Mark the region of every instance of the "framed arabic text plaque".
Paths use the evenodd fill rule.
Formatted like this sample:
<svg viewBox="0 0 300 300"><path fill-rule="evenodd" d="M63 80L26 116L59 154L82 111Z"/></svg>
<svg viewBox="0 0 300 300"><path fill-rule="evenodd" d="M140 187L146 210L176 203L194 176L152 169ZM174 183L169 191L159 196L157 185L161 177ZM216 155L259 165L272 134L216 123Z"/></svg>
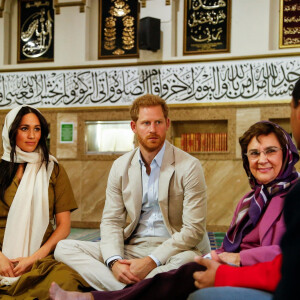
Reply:
<svg viewBox="0 0 300 300"><path fill-rule="evenodd" d="M280 30L279 47L281 48L300 47L300 4L299 0L280 0Z"/></svg>
<svg viewBox="0 0 300 300"><path fill-rule="evenodd" d="M138 0L100 0L99 7L99 47L98 45L99 58L115 58L138 57L138 23L138 13L139 5Z"/></svg>
<svg viewBox="0 0 300 300"><path fill-rule="evenodd" d="M18 63L28 62L32 62L53 61L54 55L54 12L52 2L52 0L37 1L31 0L19 0L18 3Z"/></svg>
<svg viewBox="0 0 300 300"><path fill-rule="evenodd" d="M184 38L183 55L212 53L219 52L230 52L230 31L231 9L231 0L185 0L184 15Z"/></svg>

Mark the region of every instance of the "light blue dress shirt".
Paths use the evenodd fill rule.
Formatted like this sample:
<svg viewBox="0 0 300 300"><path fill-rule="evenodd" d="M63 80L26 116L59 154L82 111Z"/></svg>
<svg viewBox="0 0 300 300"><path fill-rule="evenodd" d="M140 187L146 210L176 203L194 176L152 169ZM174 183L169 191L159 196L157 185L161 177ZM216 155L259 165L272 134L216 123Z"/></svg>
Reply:
<svg viewBox="0 0 300 300"><path fill-rule="evenodd" d="M134 233L133 232L133 237L170 237L170 236L165 225L164 226L163 217L159 205L158 201L159 187L159 182L160 170L165 149L165 143L162 148L155 157L152 161L150 165L151 171L149 175L147 173L145 164L142 160L140 150L139 153L139 161L141 165L142 171L142 184L143 188L142 205L142 209L140 219L137 227Z"/></svg>

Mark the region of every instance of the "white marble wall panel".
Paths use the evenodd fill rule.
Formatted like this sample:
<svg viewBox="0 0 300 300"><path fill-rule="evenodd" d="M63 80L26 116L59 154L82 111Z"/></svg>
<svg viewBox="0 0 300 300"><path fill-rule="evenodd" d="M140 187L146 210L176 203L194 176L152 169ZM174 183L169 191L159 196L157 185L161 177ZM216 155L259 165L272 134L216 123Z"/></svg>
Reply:
<svg viewBox="0 0 300 300"><path fill-rule="evenodd" d="M245 131L252 125L257 122L261 120L261 115L260 108L240 108L236 110L236 158L241 158L241 153L240 146L238 140L240 136L242 136Z"/></svg>

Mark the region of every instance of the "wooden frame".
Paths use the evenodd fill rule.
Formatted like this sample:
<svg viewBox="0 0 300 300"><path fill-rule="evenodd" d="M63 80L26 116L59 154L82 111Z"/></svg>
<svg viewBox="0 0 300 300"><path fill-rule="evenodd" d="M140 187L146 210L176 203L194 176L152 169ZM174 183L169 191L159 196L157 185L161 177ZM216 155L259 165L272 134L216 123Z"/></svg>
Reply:
<svg viewBox="0 0 300 300"><path fill-rule="evenodd" d="M183 55L212 53L221 52L229 52L230 50L231 5L231 0L221 0L217 1L213 0L200 1L192 0L185 0L184 5L184 24Z"/></svg>
<svg viewBox="0 0 300 300"><path fill-rule="evenodd" d="M86 12L85 11L86 0L82 0L69 2L63 2L58 0L54 0L55 15L56 14L60 14L60 8L63 7L70 7L79 6L79 9L80 13Z"/></svg>
<svg viewBox="0 0 300 300"><path fill-rule="evenodd" d="M17 59L18 63L37 62L46 62L54 60L54 13L52 0L43 1L27 0L18 0L18 22Z"/></svg>
<svg viewBox="0 0 300 300"><path fill-rule="evenodd" d="M138 40L139 3L137 0L128 0L124 1L114 0L113 2L105 0L99 0L99 30L98 53L98 58L126 58L139 57ZM121 8L120 5L124 5Z"/></svg>
<svg viewBox="0 0 300 300"><path fill-rule="evenodd" d="M289 48L300 47L300 7L299 0L290 0L288 1L284 0L280 0L280 15L279 44L279 48Z"/></svg>

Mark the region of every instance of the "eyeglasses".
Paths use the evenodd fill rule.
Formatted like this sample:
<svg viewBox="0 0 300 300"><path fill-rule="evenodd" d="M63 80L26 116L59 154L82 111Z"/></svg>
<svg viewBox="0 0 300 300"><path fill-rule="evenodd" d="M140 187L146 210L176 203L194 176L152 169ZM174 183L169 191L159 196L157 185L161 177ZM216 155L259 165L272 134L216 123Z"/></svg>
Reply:
<svg viewBox="0 0 300 300"><path fill-rule="evenodd" d="M255 149L250 150L246 153L243 153L249 158L247 159L253 160L257 160L260 156L261 153L265 153L263 154L268 158L270 158L276 155L282 148L279 148L275 146L271 147L269 147L262 151L259 151Z"/></svg>

